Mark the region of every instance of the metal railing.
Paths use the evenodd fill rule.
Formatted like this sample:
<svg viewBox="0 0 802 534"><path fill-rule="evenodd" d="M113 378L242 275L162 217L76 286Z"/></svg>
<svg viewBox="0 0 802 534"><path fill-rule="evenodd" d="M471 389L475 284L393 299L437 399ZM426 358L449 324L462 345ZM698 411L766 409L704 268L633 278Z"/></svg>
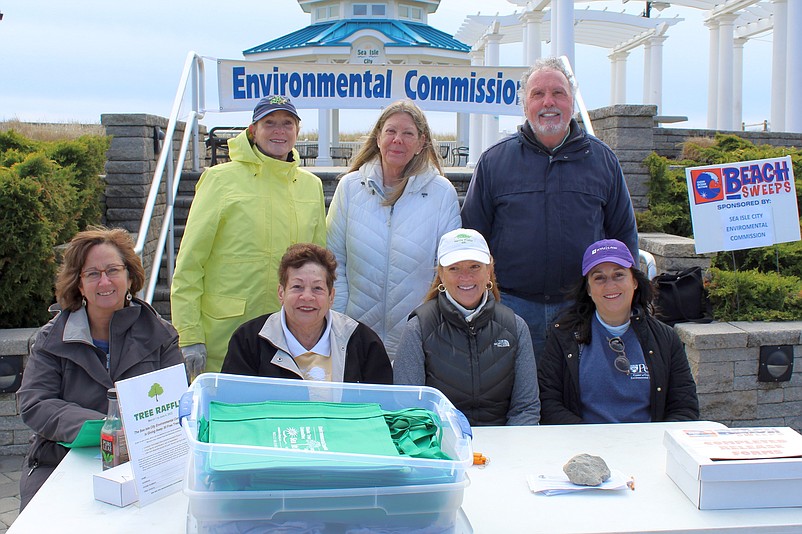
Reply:
<svg viewBox="0 0 802 534"><path fill-rule="evenodd" d="M200 170L199 139L198 121L202 118L205 107L205 73L203 59L194 52L188 53L173 104L163 142L138 231L135 251L142 259L144 265L144 252L162 179L166 170L166 206L151 266L150 276L140 297L148 303L152 303L159 276L165 245L167 246L167 257L168 281L172 280L175 261L175 249L173 217L175 200L190 140L193 144L192 171ZM177 159L173 158L173 140L188 87L191 89L190 100L191 109L188 113Z"/></svg>
<svg viewBox="0 0 802 534"><path fill-rule="evenodd" d="M576 81L576 77L573 71L569 60L567 56L564 55L559 57L564 66L574 79L576 83L574 98L578 108L586 131L592 135L596 135L592 125L589 114L577 82Z"/></svg>

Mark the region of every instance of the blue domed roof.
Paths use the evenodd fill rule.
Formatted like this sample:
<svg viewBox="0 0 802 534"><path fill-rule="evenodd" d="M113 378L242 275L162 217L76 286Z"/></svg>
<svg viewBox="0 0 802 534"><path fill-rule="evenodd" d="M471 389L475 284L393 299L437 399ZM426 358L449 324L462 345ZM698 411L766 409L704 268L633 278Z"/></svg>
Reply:
<svg viewBox="0 0 802 534"><path fill-rule="evenodd" d="M260 53L309 47L332 46L348 46L352 44L345 39L359 31L373 30L383 34L390 40L384 47L418 47L465 52L470 52L470 47L446 33L425 24L409 21L376 19L364 20L348 19L314 24L268 42L243 51L245 56Z"/></svg>

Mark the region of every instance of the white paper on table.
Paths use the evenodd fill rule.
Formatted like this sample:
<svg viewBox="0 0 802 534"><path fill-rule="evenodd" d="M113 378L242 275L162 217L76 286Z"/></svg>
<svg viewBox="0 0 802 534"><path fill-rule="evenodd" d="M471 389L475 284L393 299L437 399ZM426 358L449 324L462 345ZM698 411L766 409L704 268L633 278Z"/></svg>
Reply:
<svg viewBox="0 0 802 534"><path fill-rule="evenodd" d="M180 398L188 390L185 367L182 363L170 367L116 382L117 390L131 465L135 479L139 505L143 506L180 490L184 479L189 451L189 446L184 432L179 423L178 412Z"/></svg>
<svg viewBox="0 0 802 534"><path fill-rule="evenodd" d="M561 470L559 473L544 473L533 475L528 475L527 479L530 489L534 493L540 493L548 496L587 490L620 490L629 488L628 483L632 479L615 470L611 470L611 474L610 478L598 486L585 486L573 484Z"/></svg>

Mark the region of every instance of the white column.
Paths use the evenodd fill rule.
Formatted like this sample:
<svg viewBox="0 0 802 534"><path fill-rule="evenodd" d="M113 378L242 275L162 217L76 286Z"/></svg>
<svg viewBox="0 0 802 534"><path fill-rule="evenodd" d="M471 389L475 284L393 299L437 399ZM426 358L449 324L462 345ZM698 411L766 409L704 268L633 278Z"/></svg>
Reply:
<svg viewBox="0 0 802 534"><path fill-rule="evenodd" d="M788 3L787 12L787 25L786 29L788 42L787 51L786 106L786 126L785 130L789 132L802 133L802 34L799 30L802 23L802 2L796 0Z"/></svg>
<svg viewBox="0 0 802 534"><path fill-rule="evenodd" d="M627 64L628 52L617 52L610 55L611 65L611 85L610 104L626 104Z"/></svg>
<svg viewBox="0 0 802 534"><path fill-rule="evenodd" d="M468 146L469 148L469 156L467 166L474 167L482 151L483 115L475 113L470 113L470 133ZM474 49L470 51L471 65L478 66L483 65L484 55L483 49Z"/></svg>
<svg viewBox="0 0 802 534"><path fill-rule="evenodd" d="M576 73L576 67L574 49L574 0L552 0L551 6L552 6L551 36L552 40L551 49L552 55L557 56L566 55L573 69Z"/></svg>
<svg viewBox="0 0 802 534"><path fill-rule="evenodd" d="M332 145L339 145L339 135L340 131L339 124L339 109L331 109L331 139Z"/></svg>
<svg viewBox="0 0 802 534"><path fill-rule="evenodd" d="M651 43L650 66L650 82L649 86L651 98L649 102L657 106L657 113L659 116L662 112L662 61L663 43L667 38L664 36L655 36L650 39Z"/></svg>
<svg viewBox="0 0 802 534"><path fill-rule="evenodd" d="M326 109L320 109L318 112L318 157L315 161L315 166L331 166L333 162L330 156L331 139L330 136L330 126L331 122L330 117L330 110Z"/></svg>
<svg viewBox="0 0 802 534"><path fill-rule="evenodd" d="M470 114L464 113L457 113L456 138L456 146L469 146L470 132Z"/></svg>
<svg viewBox="0 0 802 534"><path fill-rule="evenodd" d="M532 64L541 57L541 43L540 26L543 16L543 11L526 11L521 16L523 35L523 52L524 64L528 66Z"/></svg>
<svg viewBox="0 0 802 534"><path fill-rule="evenodd" d="M643 95L642 100L644 104L652 104L651 97L652 99L651 88L651 55L652 45L651 41L647 41L644 43L643 88Z"/></svg>
<svg viewBox="0 0 802 534"><path fill-rule="evenodd" d="M718 39L719 30L718 21L710 21L705 23L709 30L708 86L708 106L707 129L715 129L717 125L717 98L718 90L719 38Z"/></svg>
<svg viewBox="0 0 802 534"><path fill-rule="evenodd" d="M789 24L780 21L788 21L786 0L772 0L773 20L774 20L772 42L771 105L770 130L780 132L785 130L786 71L788 30Z"/></svg>
<svg viewBox="0 0 802 534"><path fill-rule="evenodd" d="M717 130L733 130L733 118L732 114L733 104L733 44L734 22L737 17L733 13L719 16L719 59L717 105Z"/></svg>
<svg viewBox="0 0 802 534"><path fill-rule="evenodd" d="M550 45L549 56L555 57L559 55L559 42L560 38L559 31L559 18L560 14L559 11L555 6L559 0L555 0L555 3L552 3L550 13L549 31L550 37Z"/></svg>
<svg viewBox="0 0 802 534"><path fill-rule="evenodd" d="M733 104L732 113L734 130L740 129L743 121L743 57L744 45L748 39L744 38L736 38L734 42L733 67Z"/></svg>
<svg viewBox="0 0 802 534"><path fill-rule="evenodd" d="M608 57L610 60L610 86L609 105L616 105L617 85L617 61L613 55L609 55Z"/></svg>
<svg viewBox="0 0 802 534"><path fill-rule="evenodd" d="M499 47L503 35L496 33L486 35L485 58L484 62L485 66L499 66L500 56ZM499 137L499 115L484 115L484 122L482 151L495 142Z"/></svg>

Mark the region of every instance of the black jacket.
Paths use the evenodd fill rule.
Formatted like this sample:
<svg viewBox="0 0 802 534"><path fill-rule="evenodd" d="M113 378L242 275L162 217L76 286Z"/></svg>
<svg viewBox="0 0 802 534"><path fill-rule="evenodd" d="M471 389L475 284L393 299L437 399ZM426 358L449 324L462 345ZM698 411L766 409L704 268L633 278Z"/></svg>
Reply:
<svg viewBox="0 0 802 534"><path fill-rule="evenodd" d="M289 352L280 321L280 313L265 315L244 323L232 335L221 372L244 375L280 378L302 379L302 375ZM365 325L337 312L331 311L332 380L337 382L392 384L392 367L384 346L377 334Z"/></svg>
<svg viewBox="0 0 802 534"><path fill-rule="evenodd" d="M651 390L651 418L652 422L698 420L699 410L695 383L693 379L683 345L674 329L636 309L631 318L631 324L640 342L646 363L649 369ZM538 369L541 405L541 424L577 424L583 422L579 379L579 347L575 333L556 322L549 327L545 350Z"/></svg>

